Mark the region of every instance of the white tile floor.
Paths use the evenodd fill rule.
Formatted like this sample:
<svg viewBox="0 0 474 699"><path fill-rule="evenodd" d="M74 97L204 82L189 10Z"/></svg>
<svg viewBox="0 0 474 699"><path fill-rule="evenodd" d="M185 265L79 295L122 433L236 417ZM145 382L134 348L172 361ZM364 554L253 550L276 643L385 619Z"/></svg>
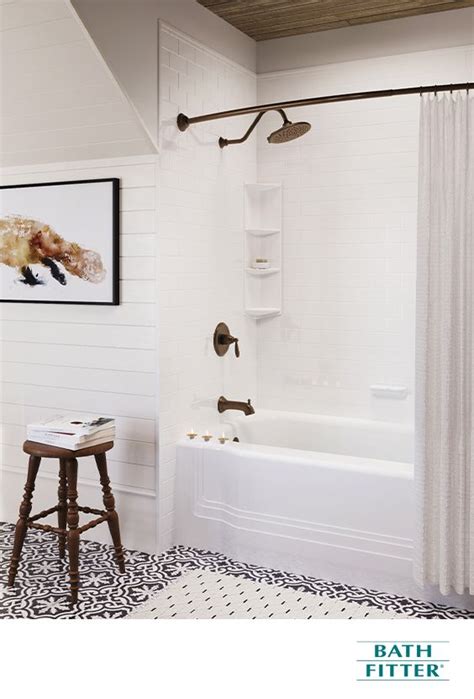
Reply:
<svg viewBox="0 0 474 699"><path fill-rule="evenodd" d="M185 573L137 610L128 618L141 619L271 619L326 619L330 618L359 619L403 618L409 615L353 602L335 600L324 594L318 595L308 592L302 592L261 582L237 578L231 575L199 569Z"/></svg>

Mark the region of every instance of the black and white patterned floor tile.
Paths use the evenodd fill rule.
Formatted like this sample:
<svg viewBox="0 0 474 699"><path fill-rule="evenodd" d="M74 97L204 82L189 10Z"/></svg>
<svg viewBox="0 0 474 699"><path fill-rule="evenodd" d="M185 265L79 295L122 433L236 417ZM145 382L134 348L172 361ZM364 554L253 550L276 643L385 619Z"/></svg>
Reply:
<svg viewBox="0 0 474 699"><path fill-rule="evenodd" d="M178 546L166 553L171 561L180 566L182 572L199 569L276 586L300 592L307 592L343 602L354 602L390 612L397 612L407 617L430 619L474 619L474 612L459 608L431 603L390 593L367 589L356 586L265 568L257 565L234 561L223 554L198 550L190 547Z"/></svg>
<svg viewBox="0 0 474 699"><path fill-rule="evenodd" d="M67 561L59 561L56 536L33 530L28 532L16 582L13 588L6 587L7 573L13 538L13 525L0 523L0 618L65 619L123 618L142 607L148 600L155 599L166 586L188 573L203 571L245 581L251 581L295 592L307 593L337 602L348 602L362 605L367 609L379 610L404 616L439 619L474 618L474 612L420 601L391 594L265 568L231 560L224 555L181 546L175 547L157 556L134 551L126 551L126 574L119 574L114 560L112 547L85 540L81 540L80 561L81 586L79 603L74 607L69 604L68 593Z"/></svg>
<svg viewBox="0 0 474 699"><path fill-rule="evenodd" d="M14 588L6 587L7 574L13 539L13 525L0 524L0 618L88 618L122 618L148 599L181 573L180 564L163 556L156 556L134 551L126 551L126 573L121 576L114 560L113 547L85 540L80 541L80 599L76 606L71 606L68 597L68 582L67 559L62 561L58 557L57 536L29 529L26 539Z"/></svg>

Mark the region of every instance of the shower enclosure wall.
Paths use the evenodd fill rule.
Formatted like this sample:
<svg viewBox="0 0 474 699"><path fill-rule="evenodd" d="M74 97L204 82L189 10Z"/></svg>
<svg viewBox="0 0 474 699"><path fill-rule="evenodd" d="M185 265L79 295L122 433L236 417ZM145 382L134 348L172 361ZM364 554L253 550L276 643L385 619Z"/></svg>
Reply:
<svg viewBox="0 0 474 699"><path fill-rule="evenodd" d="M249 126L249 116L194 125L182 135L173 122L178 110L167 104L168 131L164 128L166 158L182 165L198 154L211 167L227 204L223 211L221 195L207 201L209 221L218 222L207 247L205 265L219 294L205 315L189 294L188 319L196 331L197 353L190 357L193 372L199 372L203 348L206 376L194 391L180 392L187 418L176 423L175 438L184 437L187 428L239 436L241 444L184 440L178 444L175 542L219 550L255 562L317 575L331 574L347 582L416 594L411 575L413 532L413 419L416 243L419 96L409 96L306 107L287 117L310 121L312 129L297 141L269 145L267 136L282 124L278 113L268 113L258 126L258 138L220 150L218 137L239 138ZM237 96L231 88L222 104L179 105L179 111L194 114L318 95L472 80L472 46L457 47L258 75L258 98ZM274 279L281 293L272 313L248 317L244 311L250 307L245 270L248 265L248 234L243 207L253 184L282 186L281 244ZM241 358L216 356L212 350L212 333L217 321L225 321L240 340ZM214 403L221 394L232 400L252 400L257 415L235 419L230 412L218 417ZM189 216L190 230L196 230L196 217ZM222 178L232 173L232 187Z"/></svg>
<svg viewBox="0 0 474 699"><path fill-rule="evenodd" d="M176 131L176 114L181 110L211 110L244 103L253 103L257 99L255 74L230 61L173 28L161 23L159 36L160 50L160 150L158 228L160 232L158 260L159 355L160 377L159 415L158 532L160 549L164 550L174 543L176 442L192 427L202 435L208 429L213 435L218 421L217 400L220 395L238 399L256 397L256 328L254 320L244 315L242 271L244 264L243 230L244 226L243 184L257 181L255 141L243 144L227 159L216 145L223 123L229 136L238 136L246 123L245 118L216 124L203 124L185 134ZM224 358L217 357L213 348L213 332L219 321L225 321L240 340L241 356L237 361L230 351Z"/></svg>
<svg viewBox="0 0 474 699"><path fill-rule="evenodd" d="M302 110L314 127L303 139L273 149L266 144L264 134L260 134L258 156L259 180L266 181L271 177L283 183L283 316L258 326L258 405L307 413L345 416L410 423L413 419L414 320L416 249L418 96L307 107ZM381 72L376 60L362 66L341 68L340 73L333 67L280 78L260 76L258 98L265 102L282 95L292 99L308 94L326 94L386 85L389 78L375 78ZM370 386L403 386L407 390L382 395Z"/></svg>

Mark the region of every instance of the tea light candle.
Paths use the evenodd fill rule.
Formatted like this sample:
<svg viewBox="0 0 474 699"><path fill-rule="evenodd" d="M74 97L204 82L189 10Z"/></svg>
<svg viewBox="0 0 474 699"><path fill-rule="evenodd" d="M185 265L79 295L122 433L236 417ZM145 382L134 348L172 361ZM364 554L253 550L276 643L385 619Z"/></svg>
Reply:
<svg viewBox="0 0 474 699"><path fill-rule="evenodd" d="M197 431L196 433L192 427L191 429L187 434L188 438L192 440L197 436Z"/></svg>
<svg viewBox="0 0 474 699"><path fill-rule="evenodd" d="M225 436L225 435L223 432L222 434L218 439L218 440L221 444L225 444L225 442L229 440L229 438Z"/></svg>
<svg viewBox="0 0 474 699"><path fill-rule="evenodd" d="M203 438L205 442L207 442L212 439L212 435L210 434L208 430L207 429L206 434L202 435L202 440Z"/></svg>

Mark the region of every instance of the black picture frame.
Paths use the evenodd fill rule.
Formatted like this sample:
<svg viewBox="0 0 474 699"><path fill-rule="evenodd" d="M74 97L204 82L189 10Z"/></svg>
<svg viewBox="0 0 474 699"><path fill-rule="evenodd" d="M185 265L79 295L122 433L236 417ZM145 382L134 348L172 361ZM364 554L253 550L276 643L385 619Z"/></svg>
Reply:
<svg viewBox="0 0 474 699"><path fill-rule="evenodd" d="M72 185L76 185L102 183L111 183L112 187L112 208L111 217L112 253L111 257L112 261L112 295L110 301L53 300L33 299L8 299L0 298L0 303L21 303L44 304L73 305L102 306L115 306L120 305L120 178L98 178L91 179L60 181L53 181L12 185L0 185L0 197L2 190L6 190L26 188L57 187L66 187Z"/></svg>

